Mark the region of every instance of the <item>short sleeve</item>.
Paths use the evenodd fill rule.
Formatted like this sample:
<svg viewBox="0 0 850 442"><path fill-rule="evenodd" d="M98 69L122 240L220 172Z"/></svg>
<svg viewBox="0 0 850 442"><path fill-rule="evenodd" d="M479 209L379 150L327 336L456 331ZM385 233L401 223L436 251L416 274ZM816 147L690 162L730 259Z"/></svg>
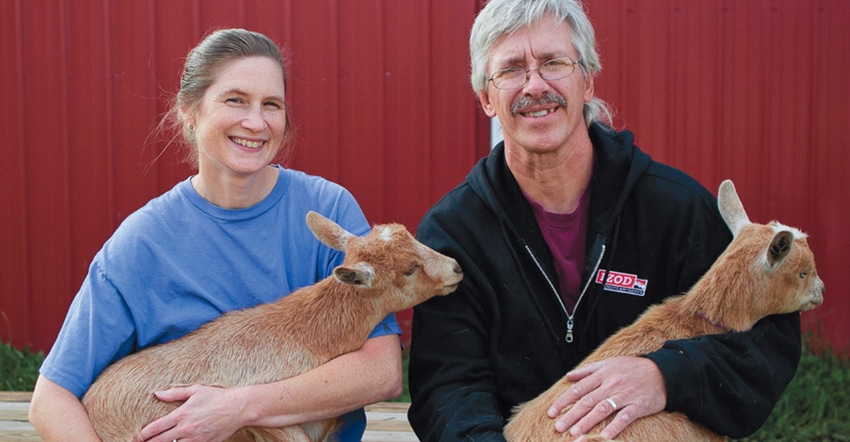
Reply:
<svg viewBox="0 0 850 442"><path fill-rule="evenodd" d="M132 317L121 295L100 268L98 257L96 257L79 291L72 302L59 335L40 369L41 374L81 398L95 379L108 365L133 351L136 339Z"/></svg>

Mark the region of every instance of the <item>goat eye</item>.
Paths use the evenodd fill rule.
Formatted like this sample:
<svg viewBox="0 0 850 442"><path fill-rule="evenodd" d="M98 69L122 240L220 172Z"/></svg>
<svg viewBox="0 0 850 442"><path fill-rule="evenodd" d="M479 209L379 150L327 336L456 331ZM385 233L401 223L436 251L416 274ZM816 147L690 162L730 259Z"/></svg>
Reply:
<svg viewBox="0 0 850 442"><path fill-rule="evenodd" d="M801 279L805 279L808 275L809 272L805 271L799 274L799 276Z"/></svg>
<svg viewBox="0 0 850 442"><path fill-rule="evenodd" d="M420 267L419 264L415 263L412 263L409 269L404 273L406 275L404 276L409 276L415 273L418 268Z"/></svg>

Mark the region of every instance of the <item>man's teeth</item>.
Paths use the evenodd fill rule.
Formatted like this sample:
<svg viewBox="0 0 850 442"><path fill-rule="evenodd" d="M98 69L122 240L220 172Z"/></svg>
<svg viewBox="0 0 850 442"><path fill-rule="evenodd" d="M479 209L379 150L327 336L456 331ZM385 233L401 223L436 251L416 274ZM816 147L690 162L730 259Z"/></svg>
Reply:
<svg viewBox="0 0 850 442"><path fill-rule="evenodd" d="M239 138L233 138L233 141L236 143L249 148L254 148L254 149L258 148L262 146L263 142L259 141L254 142L246 140Z"/></svg>
<svg viewBox="0 0 850 442"><path fill-rule="evenodd" d="M551 112L553 110L549 110L545 109L543 110L536 111L532 112L529 112L525 113L526 116L535 118L544 116Z"/></svg>

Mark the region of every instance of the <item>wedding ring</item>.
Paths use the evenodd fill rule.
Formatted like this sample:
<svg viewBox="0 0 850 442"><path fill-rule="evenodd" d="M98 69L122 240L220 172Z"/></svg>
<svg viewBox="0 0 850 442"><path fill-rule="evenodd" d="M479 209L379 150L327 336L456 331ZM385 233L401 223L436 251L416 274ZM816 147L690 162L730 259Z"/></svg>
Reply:
<svg viewBox="0 0 850 442"><path fill-rule="evenodd" d="M611 406L615 411L617 410L617 406L614 400L610 397L605 400L611 405Z"/></svg>

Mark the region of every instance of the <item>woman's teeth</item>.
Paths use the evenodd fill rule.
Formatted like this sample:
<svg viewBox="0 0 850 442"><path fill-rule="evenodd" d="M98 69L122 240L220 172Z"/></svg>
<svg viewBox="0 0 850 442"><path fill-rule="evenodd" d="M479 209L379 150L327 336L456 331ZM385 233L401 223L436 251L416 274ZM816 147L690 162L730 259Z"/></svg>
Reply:
<svg viewBox="0 0 850 442"><path fill-rule="evenodd" d="M264 143L260 141L250 141L239 138L232 138L232 140L236 143L249 148L255 149L261 147Z"/></svg>

